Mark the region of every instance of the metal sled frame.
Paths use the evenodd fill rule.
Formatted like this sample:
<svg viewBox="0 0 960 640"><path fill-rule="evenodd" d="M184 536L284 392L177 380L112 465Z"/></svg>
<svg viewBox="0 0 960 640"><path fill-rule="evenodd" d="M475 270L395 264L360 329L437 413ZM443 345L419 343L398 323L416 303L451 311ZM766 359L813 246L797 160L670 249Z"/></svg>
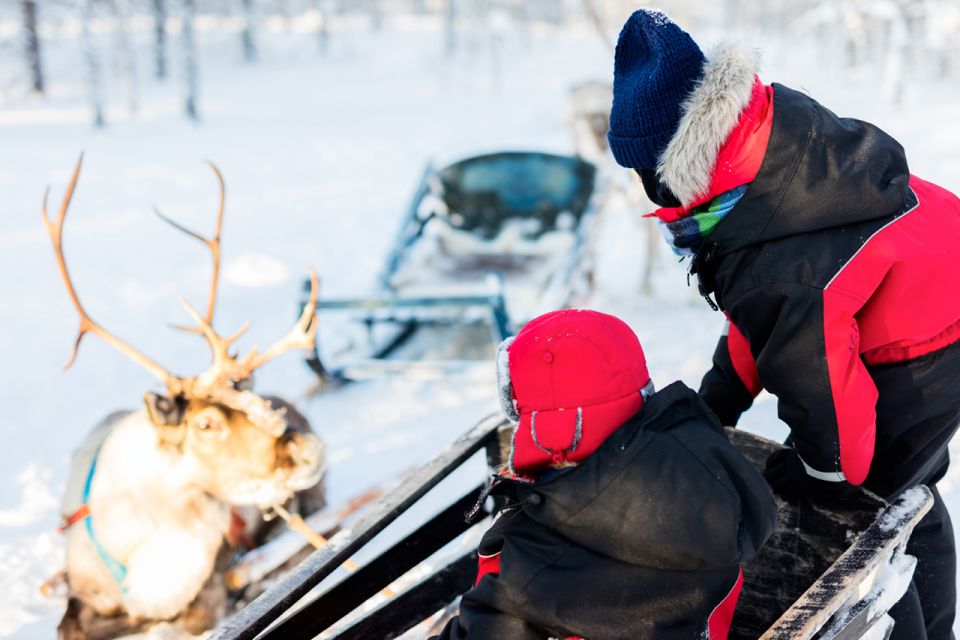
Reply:
<svg viewBox="0 0 960 640"><path fill-rule="evenodd" d="M353 527L334 536L327 547L317 551L222 626L212 637L222 640L277 639L306 639L315 637L352 612L392 582L467 530L464 514L476 500L481 487L476 487L365 565L308 602L299 603L303 597L465 461L480 450L485 450L489 469L499 468L510 427L500 417L492 416L481 421L438 456L422 466ZM880 569L901 559L912 530L932 505L932 495L927 487L914 487L883 509L850 546L762 636L761 640L852 640L879 629L878 638L888 637L893 625L885 608L877 606L885 585L875 583ZM341 640L385 640L397 637L440 610L473 585L477 565L476 552L470 549L370 612L353 616L351 624L331 637ZM733 440L748 440L755 437L740 434Z"/></svg>
<svg viewBox="0 0 960 640"><path fill-rule="evenodd" d="M396 334L369 355L372 361L388 358L411 338L418 329L430 325L457 323L464 310L477 309L490 325L492 341L498 342L511 335L516 321L525 319L510 318L505 300L503 276L495 272L490 273L496 285L493 291L474 295L403 296L393 288L392 279L399 271L410 249L420 240L427 225L437 214L421 217L420 204L435 188L435 184L444 173L474 162L503 158L542 158L569 163L590 176L587 195L578 192L577 197L583 201L575 231L574 246L561 271L570 280L587 240L587 223L597 207L597 170L592 164L574 156L564 156L536 151L510 151L469 157L439 169L428 163L408 206L398 234L378 280L378 289L383 293L370 297L331 299L318 301L317 311L340 311L353 310L367 313L363 320L369 325L390 323L398 327ZM324 381L346 382L354 378L342 369L330 369L322 362L318 345L306 360L307 365ZM309 281L304 282L304 301L309 294ZM403 366L393 366L390 371L402 370Z"/></svg>

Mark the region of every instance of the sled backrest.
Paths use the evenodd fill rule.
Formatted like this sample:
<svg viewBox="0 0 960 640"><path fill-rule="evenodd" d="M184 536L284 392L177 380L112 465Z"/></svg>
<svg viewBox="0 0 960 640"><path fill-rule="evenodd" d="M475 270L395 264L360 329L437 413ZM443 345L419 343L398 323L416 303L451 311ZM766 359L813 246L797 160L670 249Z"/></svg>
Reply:
<svg viewBox="0 0 960 640"><path fill-rule="evenodd" d="M448 221L454 226L488 239L496 236L508 220L529 220L528 237L536 237L565 224L574 230L587 209L594 186L596 171L593 165L575 157L533 152L501 152L463 160L437 171L441 187L439 195L446 205Z"/></svg>
<svg viewBox="0 0 960 640"><path fill-rule="evenodd" d="M473 489L351 575L304 603L300 599L474 453L485 448L490 468L499 466L509 445L510 426L500 418L492 415L473 428L437 457L421 467L356 525L342 532L228 622L214 638L235 640L256 638L310 639L337 625L322 636L334 640L386 640L397 637L442 610L473 584L477 560L474 548L459 548L440 559L432 555L468 529L463 513L475 502L479 488ZM731 640L854 640L867 631L886 629L890 623L886 611L899 598L884 579L891 571L899 572L898 586L908 583L913 566L903 550L913 528L933 501L928 488L916 487L889 506L868 492L840 503L780 503L781 522L777 531L758 556L744 565L744 586L730 633ZM363 603L431 555L433 565L423 578L373 609ZM730 431L731 441L758 467L781 445L743 431Z"/></svg>
<svg viewBox="0 0 960 640"><path fill-rule="evenodd" d="M932 492L926 486L915 486L905 492L879 512L874 522L854 540L852 544L776 622L759 640L852 640L860 638L888 638L893 626L888 610L902 598L909 585L916 565L916 559L906 554L906 546L913 530L933 504Z"/></svg>
<svg viewBox="0 0 960 640"><path fill-rule="evenodd" d="M912 570L911 559L904 555L904 547L913 528L930 506L930 492L924 487L914 487L892 504L867 491L826 499L806 499L787 503L778 498L779 522L777 529L757 556L743 565L744 587L739 600L730 633L731 640L835 640L860 638L859 632L884 623L883 616L897 597L885 605L877 599L884 587L887 600L890 596L889 585L873 590L870 583L879 571ZM763 469L770 455L783 445L741 430L727 429L730 440L756 467Z"/></svg>

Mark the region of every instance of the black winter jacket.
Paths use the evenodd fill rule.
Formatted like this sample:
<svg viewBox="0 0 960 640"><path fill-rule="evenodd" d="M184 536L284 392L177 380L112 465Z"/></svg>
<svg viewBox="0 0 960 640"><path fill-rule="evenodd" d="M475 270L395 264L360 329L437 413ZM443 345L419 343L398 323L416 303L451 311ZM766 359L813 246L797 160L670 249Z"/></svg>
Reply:
<svg viewBox="0 0 960 640"><path fill-rule="evenodd" d="M947 446L960 418L960 200L946 190L910 175L902 146L876 126L858 120L840 118L807 96L775 83L772 132L761 168L742 199L716 228L692 262L704 293L712 294L733 325L715 352L713 369L705 376L699 393L725 424L733 425L763 387L779 398L779 415L791 429L792 441L809 474L821 480L862 484L887 497L912 484L936 482L947 467Z"/></svg>
<svg viewBox="0 0 960 640"><path fill-rule="evenodd" d="M719 423L691 389L676 382L650 398L638 414L610 436L597 451L577 467L549 480L532 483L503 480L497 490L510 498L481 542L481 555L501 554L499 574L486 574L462 599L459 615L444 628L440 639L539 639L576 636L596 640L691 640L705 635L708 617L738 582L741 562L755 555L775 528L777 517L769 487L755 468L729 443Z"/></svg>

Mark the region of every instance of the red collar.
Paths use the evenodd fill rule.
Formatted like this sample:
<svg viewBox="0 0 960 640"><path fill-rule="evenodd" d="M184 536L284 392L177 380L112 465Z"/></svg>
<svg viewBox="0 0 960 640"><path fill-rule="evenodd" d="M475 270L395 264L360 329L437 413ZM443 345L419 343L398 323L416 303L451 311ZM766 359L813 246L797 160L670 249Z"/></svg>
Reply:
<svg viewBox="0 0 960 640"><path fill-rule="evenodd" d="M760 169L769 141L773 120L773 85L765 85L757 78L753 86L751 98L738 123L719 150L713 171L710 185L702 196L687 206L672 208L667 207L658 209L645 217L656 217L665 223L674 222L685 217L696 207L711 200L720 194L753 181Z"/></svg>

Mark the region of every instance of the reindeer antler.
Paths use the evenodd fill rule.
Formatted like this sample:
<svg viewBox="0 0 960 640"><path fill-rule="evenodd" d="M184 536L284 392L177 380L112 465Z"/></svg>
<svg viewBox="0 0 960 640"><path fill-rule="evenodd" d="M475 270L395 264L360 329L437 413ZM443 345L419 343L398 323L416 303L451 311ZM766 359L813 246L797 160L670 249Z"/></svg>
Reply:
<svg viewBox="0 0 960 640"><path fill-rule="evenodd" d="M220 203L215 232L212 238L205 238L157 212L160 217L176 228L201 241L209 247L213 256L213 276L206 313L203 317L186 300L180 299L182 304L197 326L189 330L202 334L213 352L213 366L201 376L183 378L174 376L148 357L105 330L90 318L79 299L66 266L62 246L62 226L78 180L83 158L81 153L56 219L51 223L47 211L48 190L43 202L43 221L52 241L58 266L70 297L80 317L80 328L67 368L74 362L82 337L88 333L96 334L107 343L145 368L166 384L172 394L205 399L244 413L255 425L276 436L282 434L286 424L284 410L276 408L266 399L238 386L237 381L251 378L254 370L281 354L292 349L312 349L315 345L317 329L316 309L319 285L316 272L311 270L311 295L297 323L290 333L261 354L255 348L241 360L229 353L231 347L250 325L246 323L230 337L219 336L211 326L219 279L221 233L225 191L223 177L215 165L210 165L217 177L221 191Z"/></svg>
<svg viewBox="0 0 960 640"><path fill-rule="evenodd" d="M206 312L202 318L202 322L211 327L212 325L218 290L221 258L221 236L223 216L225 207L225 182L221 172L215 164L209 161L207 163L215 174L219 186L220 196L215 229L213 236L208 238L184 226L165 215L156 206L154 209L157 216L162 220L177 229L201 242L210 249L212 256L212 276ZM196 328L177 327L185 331L197 333L206 333L200 321Z"/></svg>
<svg viewBox="0 0 960 640"><path fill-rule="evenodd" d="M311 290L309 300L305 306L297 323L287 336L275 343L259 355L255 347L243 360L241 366L248 375L274 358L288 351L296 349L310 350L315 347L318 324L316 313L319 286L317 272L311 268L310 273Z"/></svg>
<svg viewBox="0 0 960 640"><path fill-rule="evenodd" d="M212 327L185 299L181 298L180 302L186 311L197 324L197 330L202 333L211 349L214 362L212 368L215 372L221 372L228 368L233 358L229 353L229 349L246 331L251 323L247 321L231 336L224 338L217 334Z"/></svg>
<svg viewBox="0 0 960 640"><path fill-rule="evenodd" d="M44 196L42 208L42 217L44 225L51 239L58 267L62 278L67 288L68 294L80 317L80 325L71 355L63 369L69 368L75 361L82 338L88 333L97 335L108 344L139 364L164 383L173 392L177 392L181 386L181 379L173 375L150 358L104 329L89 316L80 301L68 271L63 253L62 232L63 223L74 193L83 162L83 154L81 153L66 191L55 221L51 222L47 210L47 203L50 189L48 188Z"/></svg>

